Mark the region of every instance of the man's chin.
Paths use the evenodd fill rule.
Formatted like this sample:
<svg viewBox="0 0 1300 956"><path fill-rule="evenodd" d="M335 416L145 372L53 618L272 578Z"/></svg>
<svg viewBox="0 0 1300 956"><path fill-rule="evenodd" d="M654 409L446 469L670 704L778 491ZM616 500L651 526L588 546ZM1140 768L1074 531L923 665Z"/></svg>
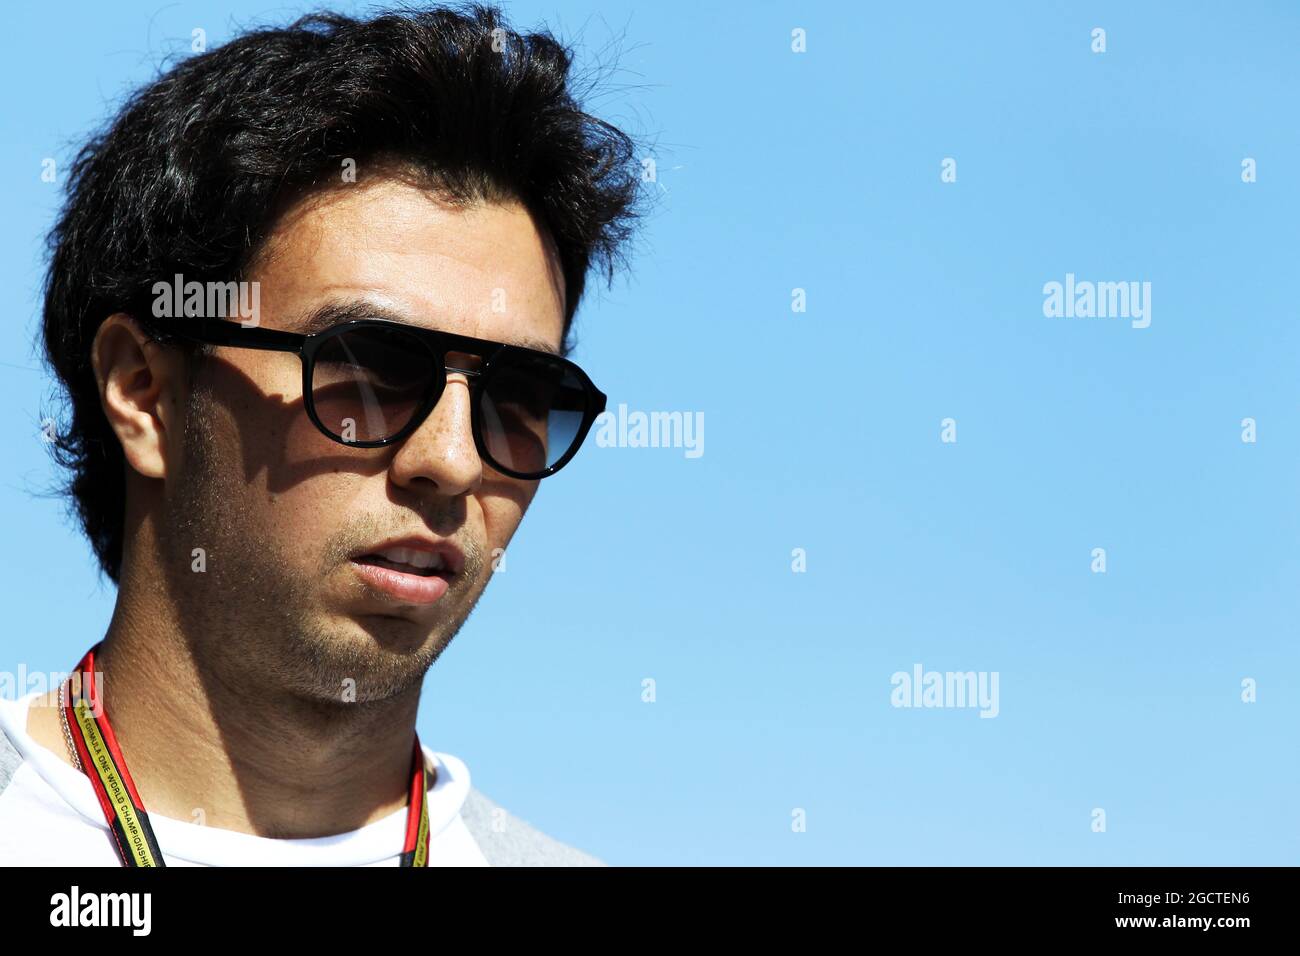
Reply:
<svg viewBox="0 0 1300 956"><path fill-rule="evenodd" d="M323 627L313 629L301 637L309 646L300 647L300 657L309 672L304 687L315 687L321 696L359 701L388 698L420 683L425 673L439 654L445 636L407 618L383 614L352 614L330 617Z"/></svg>
<svg viewBox="0 0 1300 956"><path fill-rule="evenodd" d="M339 639L350 646L338 649L343 656L371 653L408 655L417 652L423 645L432 641L437 627L436 623L421 619L406 611L381 607L375 608L353 608L339 616Z"/></svg>

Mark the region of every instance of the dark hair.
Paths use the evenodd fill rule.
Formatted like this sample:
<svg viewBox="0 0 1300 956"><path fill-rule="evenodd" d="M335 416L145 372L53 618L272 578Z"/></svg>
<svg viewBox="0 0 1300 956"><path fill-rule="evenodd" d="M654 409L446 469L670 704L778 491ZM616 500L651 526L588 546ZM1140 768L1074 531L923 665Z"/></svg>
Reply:
<svg viewBox="0 0 1300 956"><path fill-rule="evenodd" d="M600 265L610 283L639 213L640 170L632 137L583 111L571 87L572 53L547 32L520 34L508 29L498 8L476 4L388 13L362 20L330 13L307 16L284 28L257 28L211 51L188 58L131 96L106 130L83 146L68 172L66 204L49 237L51 259L44 289L44 356L67 392L71 420L50 442L56 462L72 474L60 491L72 497L78 518L107 576L119 582L124 520L124 456L101 406L89 351L99 324L113 312L147 310L152 284L181 272L187 280L231 280L244 274L288 200L342 179L343 162L397 158L455 202L520 200L556 242L566 286L565 349L589 268Z"/></svg>

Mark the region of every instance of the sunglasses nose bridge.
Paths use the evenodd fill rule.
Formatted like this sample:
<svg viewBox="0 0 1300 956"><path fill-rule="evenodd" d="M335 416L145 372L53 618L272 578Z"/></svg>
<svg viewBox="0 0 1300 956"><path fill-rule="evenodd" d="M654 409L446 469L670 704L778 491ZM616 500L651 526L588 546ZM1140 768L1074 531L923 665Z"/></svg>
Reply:
<svg viewBox="0 0 1300 956"><path fill-rule="evenodd" d="M483 374L481 357L473 353L453 352L442 352L438 357L441 371L434 369L434 374L440 376L441 382L435 382L435 386L438 390L438 402L445 391L451 375L464 375L464 383L471 394L471 419L477 418L477 403L474 399L477 381Z"/></svg>
<svg viewBox="0 0 1300 956"><path fill-rule="evenodd" d="M426 416L432 413L442 400L447 391L447 386L458 381L465 385L467 389L471 394L471 417L475 414L476 403L472 400L476 384L476 380L482 373L476 370L447 365L444 360L440 374L436 368L433 372L434 378L430 383L431 399L425 412ZM453 378L453 376L463 376L463 381L459 378Z"/></svg>
<svg viewBox="0 0 1300 956"><path fill-rule="evenodd" d="M432 371L433 377L429 384L429 397L426 401L422 412L409 427L411 433L423 427L426 421L434 415L447 393L447 386L457 381L453 376L464 376L463 382L469 394L469 405L471 433L477 430L478 405L474 395L476 380L482 374L479 370L462 368L447 364L445 358L441 362L441 374L436 367Z"/></svg>

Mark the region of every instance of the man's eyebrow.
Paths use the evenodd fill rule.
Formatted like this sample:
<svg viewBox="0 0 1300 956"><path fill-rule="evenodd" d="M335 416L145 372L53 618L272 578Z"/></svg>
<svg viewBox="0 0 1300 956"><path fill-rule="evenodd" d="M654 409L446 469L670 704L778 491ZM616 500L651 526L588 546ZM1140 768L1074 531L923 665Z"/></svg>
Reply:
<svg viewBox="0 0 1300 956"><path fill-rule="evenodd" d="M310 334L322 332L336 325L357 319L375 318L407 325L417 329L427 328L410 321L410 317L399 311L366 301L349 301L324 304L308 313L291 331L300 334ZM564 353L546 340L531 336L523 335L503 343L530 349L561 357ZM452 330L442 330L455 334Z"/></svg>

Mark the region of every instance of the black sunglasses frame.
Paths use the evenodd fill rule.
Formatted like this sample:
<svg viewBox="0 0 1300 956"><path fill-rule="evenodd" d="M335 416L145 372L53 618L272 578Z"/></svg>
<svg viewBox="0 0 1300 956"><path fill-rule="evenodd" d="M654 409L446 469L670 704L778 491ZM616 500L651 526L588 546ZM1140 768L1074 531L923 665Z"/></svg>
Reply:
<svg viewBox="0 0 1300 956"><path fill-rule="evenodd" d="M316 429L335 442L351 448L384 447L403 440L423 424L442 396L448 371L463 373L470 379L472 435L480 458L503 475L524 480L539 480L554 474L574 457L598 416L604 412L608 398L576 363L552 353L378 318L361 318L342 322L317 333L305 334L253 326L247 327L226 319L193 317L163 319L151 316L135 316L141 327L157 338L172 337L206 344L293 353L301 359L304 406ZM312 379L317 353L335 336L369 326L408 334L423 344L443 371L431 377L427 392L408 423L391 436L380 440L348 441L330 431L318 418L314 405ZM568 450L556 462L541 472L523 473L500 465L489 452L483 439L480 401L495 369L508 367L510 358L525 357L555 363L570 372L583 386L586 398L582 421ZM476 370L446 366L446 352L464 353L480 357L481 365Z"/></svg>

